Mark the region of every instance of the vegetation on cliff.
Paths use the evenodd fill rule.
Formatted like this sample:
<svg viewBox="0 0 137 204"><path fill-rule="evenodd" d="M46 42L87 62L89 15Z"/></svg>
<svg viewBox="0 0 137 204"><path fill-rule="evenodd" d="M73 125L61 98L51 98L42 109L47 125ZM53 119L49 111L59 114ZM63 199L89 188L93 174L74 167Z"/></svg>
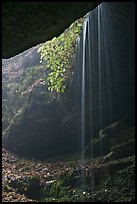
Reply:
<svg viewBox="0 0 137 204"><path fill-rule="evenodd" d="M83 23L84 18L81 18L76 21L58 37L54 37L52 40L48 41L41 46L38 50L41 54L41 58L40 62L45 64L45 67L48 71L48 76L47 74L46 79L48 82L48 89L52 92L62 93L65 91L67 84L69 80L72 75L73 70L72 69L72 61L74 58L74 56L76 48L76 44L77 38L80 33Z"/></svg>
<svg viewBox="0 0 137 204"><path fill-rule="evenodd" d="M39 99L41 103L50 101L54 98L58 98L60 92L63 93L66 87L69 83L70 77L72 77L73 67L74 62L73 62L75 51L77 37L79 34L82 27L83 19L82 17L76 21L58 37L51 40L45 43L32 48L14 57L7 60L2 60L2 119L3 125L2 127L5 132L6 129L14 119L14 117L20 113L25 104L29 103L31 96L37 96L33 98ZM36 52L40 52L40 54ZM39 63L42 62L42 64Z"/></svg>

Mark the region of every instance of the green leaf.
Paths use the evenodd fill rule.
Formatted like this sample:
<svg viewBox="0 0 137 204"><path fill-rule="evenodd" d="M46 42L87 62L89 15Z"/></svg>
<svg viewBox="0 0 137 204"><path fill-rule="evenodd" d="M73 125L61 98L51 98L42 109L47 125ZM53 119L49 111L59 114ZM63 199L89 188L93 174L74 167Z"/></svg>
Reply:
<svg viewBox="0 0 137 204"><path fill-rule="evenodd" d="M63 93L65 91L68 79L70 78L72 70L71 69L72 65L71 64L73 57L75 53L75 49L77 37L79 34L83 24L83 18L81 18L76 21L58 37L55 37L51 40L44 43L38 50L39 53L40 51L40 63L45 63L45 69L48 69L48 73L46 77L45 77L48 82L48 89L49 91L53 91L53 90L58 93L62 92ZM64 83L65 85L62 84Z"/></svg>

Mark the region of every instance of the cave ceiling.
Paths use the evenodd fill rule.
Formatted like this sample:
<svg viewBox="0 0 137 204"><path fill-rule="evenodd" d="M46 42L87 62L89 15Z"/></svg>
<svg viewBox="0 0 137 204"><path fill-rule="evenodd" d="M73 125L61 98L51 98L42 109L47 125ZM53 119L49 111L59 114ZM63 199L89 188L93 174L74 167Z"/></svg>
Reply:
<svg viewBox="0 0 137 204"><path fill-rule="evenodd" d="M81 17L82 17L91 10L93 10L101 2L6 2L2 4L2 58L9 58L14 56L32 47L58 36L76 20Z"/></svg>

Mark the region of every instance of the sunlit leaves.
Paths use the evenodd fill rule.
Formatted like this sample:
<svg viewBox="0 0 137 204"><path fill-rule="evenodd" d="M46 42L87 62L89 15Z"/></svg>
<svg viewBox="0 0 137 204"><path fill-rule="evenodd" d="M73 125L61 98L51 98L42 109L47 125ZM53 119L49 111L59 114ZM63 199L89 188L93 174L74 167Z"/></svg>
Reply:
<svg viewBox="0 0 137 204"><path fill-rule="evenodd" d="M41 46L38 50L39 53L40 51L41 56L40 63L44 63L45 64L45 68L48 69L49 73L47 77L48 83L48 90L52 92L63 93L65 90L67 86L67 82L70 76L72 59L75 53L75 49L77 37L79 34L82 27L83 22L83 18L80 18L80 19L76 21L58 37L54 37L51 41L48 41Z"/></svg>

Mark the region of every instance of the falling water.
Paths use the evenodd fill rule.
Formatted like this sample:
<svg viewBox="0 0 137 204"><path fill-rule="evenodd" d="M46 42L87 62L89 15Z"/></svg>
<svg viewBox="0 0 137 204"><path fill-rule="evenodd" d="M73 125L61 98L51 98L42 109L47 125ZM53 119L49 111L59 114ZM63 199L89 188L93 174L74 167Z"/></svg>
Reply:
<svg viewBox="0 0 137 204"><path fill-rule="evenodd" d="M93 112L92 107L93 109L92 96L92 90L90 87L89 92L90 107L89 111L90 109L90 136L92 140L93 138L93 131L92 133L93 129ZM90 67L92 63L91 60L91 51L92 45L91 47L90 31L90 18L88 18L88 35L89 43L88 48L89 58L88 62L89 64L89 76L90 76L92 76L93 72L92 73ZM94 188L94 172L92 169L92 173L91 186L91 194L93 194ZM94 148L92 143L91 142L90 149L91 153L90 158L91 156L91 161L93 161L93 148ZM95 84L92 84L92 82L91 77L89 77L89 86L91 87ZM94 201L93 197L92 200L93 201ZM90 13L89 15L91 15Z"/></svg>
<svg viewBox="0 0 137 204"><path fill-rule="evenodd" d="M123 16L127 17L124 12L124 9L128 8L128 4L119 4L119 10L117 11L118 6L116 2L104 2L92 11L86 14L83 26L83 29L77 41L76 63L78 82L77 89L78 121L78 132L80 139L81 165L84 166L85 156L84 151L87 144L98 135L101 141L101 134L98 134L100 130L110 124L121 119L122 117L126 117L126 110L130 111L131 106L128 102L131 96L131 90L126 92L127 85L124 77L125 73L125 70L129 72L129 65L131 64L132 56L127 50L132 46L134 40L129 39L130 34L126 35L124 34L129 31L129 26L132 22L132 18L129 13L129 22L127 23ZM91 190L93 193L94 183L94 172L92 172L91 186ZM91 142L91 155L91 162L94 157L94 147ZM100 148L98 151L98 156L102 156L102 141L100 143ZM84 187L85 178L84 177L84 169L82 175L82 186ZM131 42L130 46L127 42ZM130 75L128 80L131 80Z"/></svg>
<svg viewBox="0 0 137 204"><path fill-rule="evenodd" d="M97 8L98 16L98 21L97 19L98 25L98 61L99 77L99 128L101 131L102 125L102 85L101 81L102 83L101 74L101 40L100 42L101 38L101 26L100 22L101 24L100 20L101 22L100 15L100 9L101 5L100 4ZM100 137L100 155L102 155L102 149L101 134Z"/></svg>
<svg viewBox="0 0 137 204"><path fill-rule="evenodd" d="M81 162L83 166L84 163L84 157L85 141L85 70L86 66L85 62L86 58L86 40L87 24L87 18L84 22L83 29L83 45L82 62L82 69L81 84L82 84L81 91ZM84 169L82 169L82 187L84 187L85 180L84 175Z"/></svg>
<svg viewBox="0 0 137 204"><path fill-rule="evenodd" d="M85 41L86 39L87 23L87 18L84 22L83 29L83 50L82 63L83 61L82 66L82 79L81 84L82 82L81 98L81 160L83 164L84 161L84 156L85 140L85 59L86 49L86 45Z"/></svg>

